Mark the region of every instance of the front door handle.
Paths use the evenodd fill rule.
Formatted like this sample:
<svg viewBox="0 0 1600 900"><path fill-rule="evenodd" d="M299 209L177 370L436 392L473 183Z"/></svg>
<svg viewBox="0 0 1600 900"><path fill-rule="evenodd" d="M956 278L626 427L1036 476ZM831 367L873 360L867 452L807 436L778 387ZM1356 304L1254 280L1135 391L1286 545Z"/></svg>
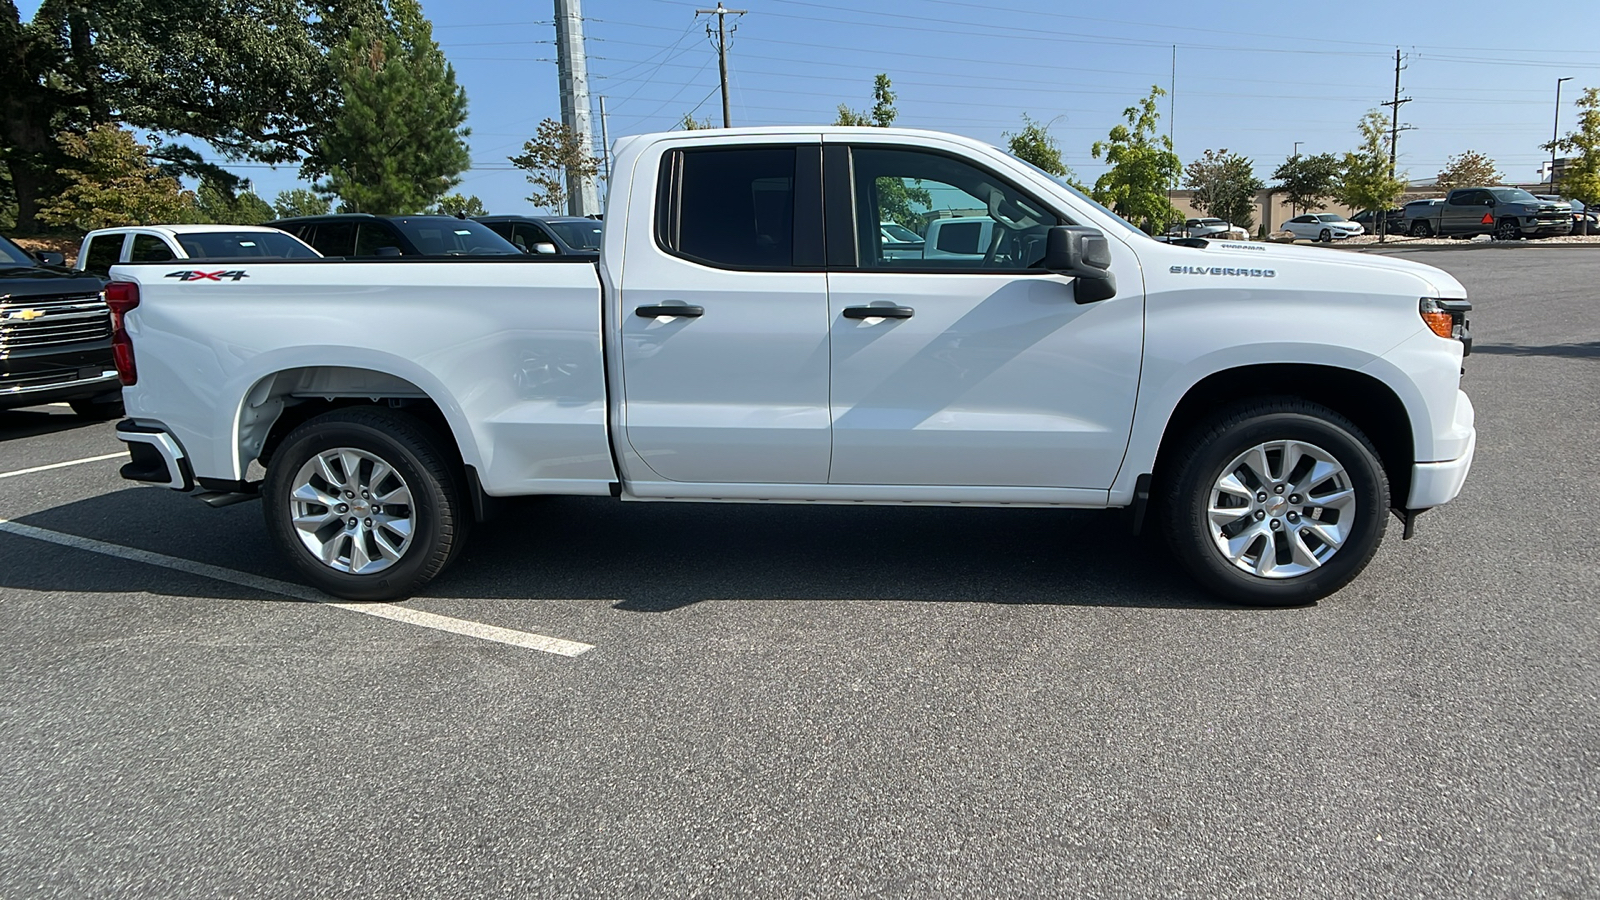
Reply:
<svg viewBox="0 0 1600 900"><path fill-rule="evenodd" d="M646 318L669 317L701 317L704 313L703 306L691 305L648 305L636 308L635 312L637 316Z"/></svg>
<svg viewBox="0 0 1600 900"><path fill-rule="evenodd" d="M858 306L844 308L841 313L845 318L854 319L881 318L906 319L914 316L914 308L903 306Z"/></svg>

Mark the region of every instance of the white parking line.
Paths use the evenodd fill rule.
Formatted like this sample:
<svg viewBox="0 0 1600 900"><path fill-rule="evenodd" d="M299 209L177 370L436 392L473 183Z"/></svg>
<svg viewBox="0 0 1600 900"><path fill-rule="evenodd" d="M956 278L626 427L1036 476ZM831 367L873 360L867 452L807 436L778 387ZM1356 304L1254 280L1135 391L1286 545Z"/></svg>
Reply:
<svg viewBox="0 0 1600 900"><path fill-rule="evenodd" d="M593 649L593 645L488 625L394 605L339 602L311 588L221 567L0 519L0 531L63 546L188 573L249 588L416 626L573 658Z"/></svg>
<svg viewBox="0 0 1600 900"><path fill-rule="evenodd" d="M118 458L128 458L128 452L124 451L80 459L0 473L0 479L15 477L39 472L97 462Z"/></svg>

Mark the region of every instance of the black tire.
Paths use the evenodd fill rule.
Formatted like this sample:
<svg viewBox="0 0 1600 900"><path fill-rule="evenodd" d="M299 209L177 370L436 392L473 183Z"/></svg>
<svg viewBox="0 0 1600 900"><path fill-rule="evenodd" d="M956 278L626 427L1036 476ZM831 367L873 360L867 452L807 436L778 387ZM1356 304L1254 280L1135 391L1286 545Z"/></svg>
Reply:
<svg viewBox="0 0 1600 900"><path fill-rule="evenodd" d="M1295 398L1251 400L1221 411L1192 430L1178 446L1183 448L1164 473L1160 493L1160 513L1170 548L1200 585L1228 601L1250 606L1293 606L1311 603L1333 594L1354 579L1370 562L1386 531L1389 490L1386 474L1370 441L1348 419L1325 407ZM1271 579L1239 568L1225 556L1213 537L1207 512L1214 486L1231 462L1251 447L1277 440L1305 441L1323 449L1343 466L1355 495L1355 522L1343 544L1319 567L1292 577Z"/></svg>
<svg viewBox="0 0 1600 900"><path fill-rule="evenodd" d="M120 418L125 415L124 403L120 392L106 397L69 401L69 405L75 415L89 420L100 421Z"/></svg>
<svg viewBox="0 0 1600 900"><path fill-rule="evenodd" d="M1319 241L1326 243L1331 243L1332 239L1331 230L1327 229L1322 229L1319 235Z"/></svg>
<svg viewBox="0 0 1600 900"><path fill-rule="evenodd" d="M359 407L333 411L311 419L292 431L273 455L262 490L264 516L271 538L310 584L334 596L350 600L381 601L407 598L437 576L463 546L472 520L462 473L436 432L413 416L380 407ZM369 453L391 466L410 489L415 523L411 539L398 559L381 571L365 575L338 571L324 563L303 544L294 525L290 496L295 476L303 466L320 452L345 446Z"/></svg>
<svg viewBox="0 0 1600 900"><path fill-rule="evenodd" d="M1425 221L1414 221L1409 230L1410 236L1424 238L1431 237L1433 233L1431 225Z"/></svg>
<svg viewBox="0 0 1600 900"><path fill-rule="evenodd" d="M1501 219L1496 224L1492 236L1495 241L1509 241L1516 240L1522 237L1521 227L1513 219Z"/></svg>

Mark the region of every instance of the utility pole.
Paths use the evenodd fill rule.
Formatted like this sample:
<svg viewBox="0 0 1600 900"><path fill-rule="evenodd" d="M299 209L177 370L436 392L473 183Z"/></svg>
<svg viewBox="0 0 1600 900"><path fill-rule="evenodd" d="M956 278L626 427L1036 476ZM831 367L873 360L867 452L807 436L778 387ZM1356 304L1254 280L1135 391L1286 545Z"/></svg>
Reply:
<svg viewBox="0 0 1600 900"><path fill-rule="evenodd" d="M1298 148L1304 141L1295 141L1293 144L1293 151L1290 158L1297 160L1299 156ZM1291 202L1291 217L1298 216L1297 204Z"/></svg>
<svg viewBox="0 0 1600 900"><path fill-rule="evenodd" d="M1391 180L1396 177L1397 165L1397 141L1400 131L1411 130L1409 126L1401 127L1399 123L1399 109L1403 104L1411 102L1411 98L1400 97L1401 85L1401 73L1406 67L1402 65L1402 53L1398 47L1395 53L1395 78L1393 100L1379 104L1391 108L1391 125L1389 163L1389 176ZM1387 210L1375 211L1376 222L1381 242L1386 240L1388 214Z"/></svg>
<svg viewBox="0 0 1600 900"><path fill-rule="evenodd" d="M748 10L726 9L720 1L715 9L696 9L696 18L702 15L716 15L717 21L716 42L719 60L720 85L723 114L723 128L731 128L731 117L728 84L727 63L727 39L729 34L737 28L729 29L725 27L726 15L743 16ZM709 23L707 27L707 36L712 36Z"/></svg>
<svg viewBox="0 0 1600 900"><path fill-rule="evenodd" d="M588 90L581 7L581 0L554 0L555 25L560 101L563 125L576 136L582 156L587 160L593 158L591 113ZM593 176L575 173L569 169L567 176L567 213L576 216L590 216L602 212Z"/></svg>
<svg viewBox="0 0 1600 900"><path fill-rule="evenodd" d="M604 168L604 173L607 184L607 193L609 193L609 187L611 179L611 161L607 118L604 95L598 96Z"/></svg>
<svg viewBox="0 0 1600 900"><path fill-rule="evenodd" d="M1573 80L1573 77L1562 77L1557 80L1555 119L1551 147L1550 194L1556 194L1556 179L1555 174L1556 170L1557 150L1556 143L1559 139L1559 120L1561 85L1564 81Z"/></svg>

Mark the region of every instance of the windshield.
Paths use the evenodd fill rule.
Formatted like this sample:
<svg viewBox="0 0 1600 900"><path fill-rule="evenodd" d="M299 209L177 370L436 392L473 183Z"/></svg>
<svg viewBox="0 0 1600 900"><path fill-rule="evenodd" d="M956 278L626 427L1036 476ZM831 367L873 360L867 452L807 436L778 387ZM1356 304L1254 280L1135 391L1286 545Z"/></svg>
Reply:
<svg viewBox="0 0 1600 900"><path fill-rule="evenodd" d="M1500 201L1507 202L1537 202L1537 198L1526 190L1515 188L1497 188L1490 191Z"/></svg>
<svg viewBox="0 0 1600 900"><path fill-rule="evenodd" d="M574 249L599 250L601 243L602 225L599 221L587 220L579 222L546 222L545 226Z"/></svg>
<svg viewBox="0 0 1600 900"><path fill-rule="evenodd" d="M1338 222L1349 221L1339 215L1333 214L1321 214L1316 217L1320 222Z"/></svg>
<svg viewBox="0 0 1600 900"><path fill-rule="evenodd" d="M38 267L37 260L17 246L4 238L0 238L0 266L15 266Z"/></svg>
<svg viewBox="0 0 1600 900"><path fill-rule="evenodd" d="M246 257L286 258L317 258L321 255L292 236L278 232L216 232L177 234L176 239L190 258L223 258Z"/></svg>
<svg viewBox="0 0 1600 900"><path fill-rule="evenodd" d="M1067 191L1078 199L1109 217L1118 225L1130 232L1146 239L1155 240L1146 233L1130 223L1105 206L1094 200L1082 191L1072 185L1062 178L1051 174L1037 166L1008 153L1011 158L1033 170Z"/></svg>
<svg viewBox="0 0 1600 900"><path fill-rule="evenodd" d="M414 217L397 217L390 220L417 248L424 256L474 256L525 255L521 250L480 223L472 220L440 216L418 216Z"/></svg>
<svg viewBox="0 0 1600 900"><path fill-rule="evenodd" d="M882 231L891 238L897 241L905 243L924 243L924 238L908 228L897 223L887 222L880 225Z"/></svg>

